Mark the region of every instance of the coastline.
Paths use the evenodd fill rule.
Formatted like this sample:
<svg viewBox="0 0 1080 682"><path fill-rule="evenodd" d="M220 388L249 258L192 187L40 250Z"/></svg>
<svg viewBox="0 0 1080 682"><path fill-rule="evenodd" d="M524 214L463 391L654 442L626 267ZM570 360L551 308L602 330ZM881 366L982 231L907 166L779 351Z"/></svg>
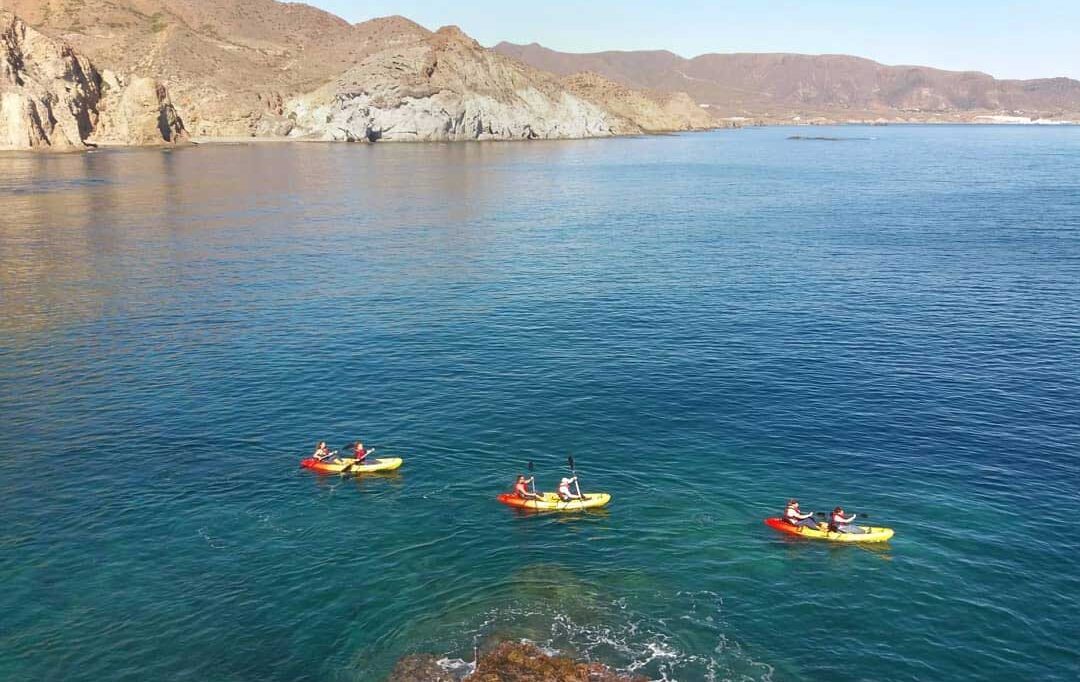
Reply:
<svg viewBox="0 0 1080 682"><path fill-rule="evenodd" d="M300 137L262 136L191 136L190 141L193 146L302 143L307 144L358 144L365 145L388 144L458 144L524 142L532 144L558 142L655 137L667 137L751 128L797 127L802 128L825 127L951 126L962 127L1044 127L1049 128L1080 127L1080 120L1048 123L1007 121L944 121L938 120L916 121L829 121L799 122L770 120L749 122L739 125L723 125L707 128L688 130L656 131L588 137L577 137L530 139L509 138L431 141L427 140L390 140L349 142L336 140L324 140Z"/></svg>
<svg viewBox="0 0 1080 682"><path fill-rule="evenodd" d="M790 121L771 119L747 121L733 124L690 130L654 131L586 137L545 138L538 139L500 138L457 140L381 140L377 142L328 140L300 137L274 136L190 136L183 145L161 144L131 145L103 143L83 148L66 148L0 149L0 154L78 154L113 149L178 149L186 147L279 144L359 144L363 145L386 144L459 144L520 142L535 143L676 136L738 129L787 127L798 128L833 127L903 127L929 126L1058 128L1080 127L1080 120L1053 121L1037 120L1024 122L1010 118L1007 120L929 120L869 121L859 120L837 121L830 120Z"/></svg>
<svg viewBox="0 0 1080 682"><path fill-rule="evenodd" d="M688 130L655 131L587 137L572 137L536 139L498 138L459 140L381 140L376 142L364 141L351 142L338 140L327 140L299 137L267 136L191 136L190 141L193 146L212 145L277 144L297 143L312 144L359 144L363 145L390 144L394 145L499 143L514 142L541 143L674 136L751 128L799 127L803 128L828 127L946 126L967 127L1080 127L1080 120L1055 122L985 121L906 120L898 121L796 121L763 120L734 125L720 125L712 127Z"/></svg>

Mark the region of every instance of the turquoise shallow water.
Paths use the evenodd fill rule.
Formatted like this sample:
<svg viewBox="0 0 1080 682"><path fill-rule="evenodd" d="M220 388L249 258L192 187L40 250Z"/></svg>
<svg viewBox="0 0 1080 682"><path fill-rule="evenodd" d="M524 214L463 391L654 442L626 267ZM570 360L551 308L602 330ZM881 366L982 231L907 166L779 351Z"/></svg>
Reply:
<svg viewBox="0 0 1080 682"><path fill-rule="evenodd" d="M536 144L223 146L173 151L114 151L68 156L0 156L0 676L6 680L379 680L407 652L470 658L473 645L515 636L662 679L817 680L1076 679L1080 673L1075 497L1080 471L1080 128L889 127L832 129L838 142L786 140L801 130L759 129L683 136ZM818 510L842 503L898 530L885 548L834 547L785 539L760 523L792 494ZM577 517L521 515L493 501L530 459L548 488L565 472L565 456L575 455L585 488L614 493L608 510ZM339 445L357 437L407 459L399 473L353 480L316 477L296 467L318 437Z"/></svg>

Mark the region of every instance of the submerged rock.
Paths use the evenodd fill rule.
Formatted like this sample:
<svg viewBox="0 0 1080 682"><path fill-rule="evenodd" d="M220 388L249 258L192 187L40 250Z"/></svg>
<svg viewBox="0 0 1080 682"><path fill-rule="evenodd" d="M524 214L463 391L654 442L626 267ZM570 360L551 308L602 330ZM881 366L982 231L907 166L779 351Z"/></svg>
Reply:
<svg viewBox="0 0 1080 682"><path fill-rule="evenodd" d="M461 678L439 664L437 657L427 654L413 654L400 659L389 677L387 682L460 682Z"/></svg>
<svg viewBox="0 0 1080 682"><path fill-rule="evenodd" d="M601 663L579 663L563 657L547 655L534 645L526 643L504 642L479 659L476 671L466 679L470 682L645 682L646 678L617 673Z"/></svg>
<svg viewBox="0 0 1080 682"><path fill-rule="evenodd" d="M565 657L548 655L533 644L522 642L503 642L479 657L475 671L460 678L442 666L436 657L425 655L411 655L400 660L386 682L644 682L647 678L619 673L602 664L577 662Z"/></svg>

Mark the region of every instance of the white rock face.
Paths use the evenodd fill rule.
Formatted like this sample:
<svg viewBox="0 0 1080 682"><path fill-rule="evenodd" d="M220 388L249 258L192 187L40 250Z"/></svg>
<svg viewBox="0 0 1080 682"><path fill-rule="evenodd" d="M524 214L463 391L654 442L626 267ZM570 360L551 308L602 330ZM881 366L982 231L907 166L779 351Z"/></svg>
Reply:
<svg viewBox="0 0 1080 682"><path fill-rule="evenodd" d="M368 57L335 82L285 103L285 120L278 123L290 136L337 141L446 141L504 139L580 138L639 132L635 125L565 90L549 76L485 49L454 27L446 27L419 43L391 48Z"/></svg>
<svg viewBox="0 0 1080 682"><path fill-rule="evenodd" d="M103 133L102 140L115 144L154 144L173 143L186 140L186 133L163 88L148 79L136 79L125 87L114 77L115 86L104 80L88 59L78 54L66 43L49 37L33 29L9 12L0 10L0 150L39 149L67 150L84 148L97 133Z"/></svg>
<svg viewBox="0 0 1080 682"><path fill-rule="evenodd" d="M390 108L380 101L378 93L360 93L348 98L336 98L328 103L319 103L317 98L296 100L291 108L297 125L288 134L330 141L452 141L467 140L581 138L614 135L618 129L605 112L566 93L555 100L532 88L516 93L516 101L504 102L486 95L439 92L427 97L403 99Z"/></svg>

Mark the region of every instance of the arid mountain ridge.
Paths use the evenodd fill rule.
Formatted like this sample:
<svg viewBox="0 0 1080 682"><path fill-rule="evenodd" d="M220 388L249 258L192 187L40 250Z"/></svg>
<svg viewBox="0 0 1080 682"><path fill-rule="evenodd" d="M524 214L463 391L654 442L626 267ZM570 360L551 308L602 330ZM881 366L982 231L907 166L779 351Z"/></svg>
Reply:
<svg viewBox="0 0 1080 682"><path fill-rule="evenodd" d="M718 118L735 117L783 121L799 115L803 119L818 117L837 121L874 118L921 121L973 120L980 115L1008 115L1047 119L1080 118L1080 81L1064 78L1024 80L1001 80L980 72L956 72L920 66L887 66L868 59L846 55L760 54L707 54L688 59L667 51L616 51L578 54L553 51L538 44L520 45L503 42L494 47L495 51L560 76L588 70L632 88L645 88L660 91L684 91Z"/></svg>
<svg viewBox="0 0 1080 682"><path fill-rule="evenodd" d="M981 115L1019 115L1056 121L1080 113L1080 83L1066 78L1005 82L980 73L958 73L920 67L890 67L855 57L838 56L718 54L685 59L667 51L572 54L504 43L488 50L453 26L431 31L403 17L387 17L355 24L307 5L264 0L187 0L181 4L154 0L0 0L0 9L12 12L95 75L115 97L121 84L139 83L139 106L152 108L155 102L183 118L162 131L167 141L183 140L183 130L202 138L273 137L351 141L569 138L699 129L745 121L774 122L829 120L972 120ZM84 86L71 69L61 68L39 82L44 89L56 94ZM4 112L17 139L36 115L28 106L10 104ZM122 130L110 138L117 143L146 143L148 137ZM0 41L0 62L16 63L25 56ZM39 105L52 107L63 95L38 95ZM41 134L31 140L38 146L51 146L51 136Z"/></svg>
<svg viewBox="0 0 1080 682"><path fill-rule="evenodd" d="M0 7L11 10L48 35L67 44L93 62L121 74L151 75L165 84L188 130L197 137L282 137L331 140L436 140L574 138L701 128L713 123L685 98L663 93L633 92L633 100L646 108L639 117L637 107L607 106L604 98L626 99L627 89L598 78L579 95L573 84L484 48L453 26L432 32L402 17L387 17L353 25L324 11L304 5L264 0L192 0L171 4L160 0L0 0Z"/></svg>

